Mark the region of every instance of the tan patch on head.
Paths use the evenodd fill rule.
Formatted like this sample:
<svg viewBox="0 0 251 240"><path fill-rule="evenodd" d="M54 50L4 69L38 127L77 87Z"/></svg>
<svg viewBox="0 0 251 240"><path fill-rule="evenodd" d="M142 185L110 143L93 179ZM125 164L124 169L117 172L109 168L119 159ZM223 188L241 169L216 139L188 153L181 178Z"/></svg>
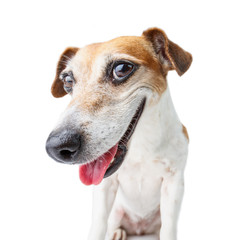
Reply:
<svg viewBox="0 0 251 240"><path fill-rule="evenodd" d="M130 36L125 36L123 37L119 37L104 43L100 47L100 51L105 51L103 52L114 54L112 53L125 54L131 56L135 59L137 63L145 67L146 71L145 72L145 78L138 79L138 81L145 81L146 86L152 86L152 90L158 92L156 93L162 94L165 90L167 86L166 79L166 75L164 75L160 64L154 51L149 41L147 41L144 37Z"/></svg>
<svg viewBox="0 0 251 240"><path fill-rule="evenodd" d="M182 131L183 133L189 142L189 136L186 128L183 124L182 126Z"/></svg>
<svg viewBox="0 0 251 240"><path fill-rule="evenodd" d="M69 68L73 73L76 83L72 94L73 98L70 105L74 105L76 104L81 108L93 112L100 110L104 106L118 100L123 93L132 92L139 87L147 87L160 96L167 89L167 82L160 63L157 58L156 54L153 49L150 42L143 37L132 37L121 37L105 42L92 44L80 49L70 63ZM103 78L105 73L106 66L110 61L119 59L132 61L141 66L126 82L118 86L114 86L111 82L105 82Z"/></svg>
<svg viewBox="0 0 251 240"><path fill-rule="evenodd" d="M114 50L118 52L127 54L132 56L140 60L141 63L158 72L159 71L161 70L160 65L151 46L143 37L131 36L126 36L122 37L116 38L105 43L104 42L104 47L111 49L109 50Z"/></svg>

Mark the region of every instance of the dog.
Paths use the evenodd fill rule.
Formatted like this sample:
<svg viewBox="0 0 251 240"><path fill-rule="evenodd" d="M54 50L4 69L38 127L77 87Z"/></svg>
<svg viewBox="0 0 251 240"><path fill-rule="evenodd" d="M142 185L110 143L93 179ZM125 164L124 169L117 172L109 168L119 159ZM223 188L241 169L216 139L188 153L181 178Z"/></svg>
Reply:
<svg viewBox="0 0 251 240"><path fill-rule="evenodd" d="M192 62L192 55L168 39L164 31L157 28L149 28L140 36L122 36L106 42L88 45L83 48L68 47L61 55L57 67L56 76L51 89L53 96L57 98L62 97L67 94L71 95L71 101L61 117L55 128L50 134L46 143L46 148L48 155L58 162L68 164L78 164L80 180L87 185L94 185L92 226L87 240L126 240L126 236L156 234L160 240L175 240L177 236L177 221L184 190L184 170L186 163L189 139L187 131L178 118L171 98L167 82L167 75L169 71L174 70L181 76L187 71Z"/></svg>

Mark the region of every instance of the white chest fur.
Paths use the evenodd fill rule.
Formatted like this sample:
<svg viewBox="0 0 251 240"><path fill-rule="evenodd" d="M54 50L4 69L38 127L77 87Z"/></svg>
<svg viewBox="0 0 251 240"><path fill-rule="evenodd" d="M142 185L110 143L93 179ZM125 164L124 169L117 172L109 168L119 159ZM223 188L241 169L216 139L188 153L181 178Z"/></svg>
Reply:
<svg viewBox="0 0 251 240"><path fill-rule="evenodd" d="M187 148L188 142L182 131L182 126L174 109L168 89L162 96L157 105L153 106L147 106L143 113L131 140L128 153L123 164L116 175L119 185L111 216L111 218L121 219L121 225L125 227L127 231L133 233L135 228L136 234L158 231L160 223L161 186L164 178L168 181L173 181L172 177L178 172L183 173L186 161L187 153Z"/></svg>

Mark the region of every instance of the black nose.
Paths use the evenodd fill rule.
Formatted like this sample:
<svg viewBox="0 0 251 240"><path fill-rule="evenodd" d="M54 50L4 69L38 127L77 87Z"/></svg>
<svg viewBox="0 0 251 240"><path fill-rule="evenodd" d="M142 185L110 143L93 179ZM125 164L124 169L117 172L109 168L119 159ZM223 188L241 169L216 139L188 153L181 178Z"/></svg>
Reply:
<svg viewBox="0 0 251 240"><path fill-rule="evenodd" d="M53 158L55 160L59 162L72 164L77 161L75 160L80 150L81 144L81 136L78 132L71 130L62 130L64 131L60 131L52 132L48 138L46 144L46 150L49 156Z"/></svg>

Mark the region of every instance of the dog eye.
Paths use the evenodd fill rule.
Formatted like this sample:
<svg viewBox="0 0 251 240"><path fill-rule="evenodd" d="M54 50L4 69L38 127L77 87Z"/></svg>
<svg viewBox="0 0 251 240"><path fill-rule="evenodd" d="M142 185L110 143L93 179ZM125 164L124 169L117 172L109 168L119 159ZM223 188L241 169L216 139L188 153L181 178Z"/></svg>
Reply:
<svg viewBox="0 0 251 240"><path fill-rule="evenodd" d="M115 83L119 83L125 80L133 73L134 69L134 65L130 63L124 62L120 63L117 63L113 68L113 77L115 81Z"/></svg>
<svg viewBox="0 0 251 240"><path fill-rule="evenodd" d="M74 80L72 76L68 75L64 76L62 80L63 80L64 86L64 90L68 93L69 93L73 90L72 89L74 82Z"/></svg>

